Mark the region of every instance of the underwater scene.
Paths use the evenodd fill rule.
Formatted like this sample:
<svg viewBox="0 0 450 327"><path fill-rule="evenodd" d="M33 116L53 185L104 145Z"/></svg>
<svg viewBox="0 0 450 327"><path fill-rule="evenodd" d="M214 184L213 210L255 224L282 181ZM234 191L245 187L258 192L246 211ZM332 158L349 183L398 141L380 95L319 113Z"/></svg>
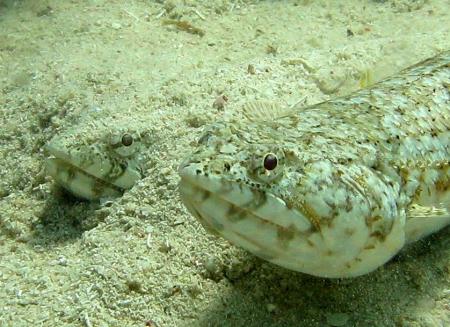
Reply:
<svg viewBox="0 0 450 327"><path fill-rule="evenodd" d="M393 326L397 327L450 326L450 2L446 0L201 0L111 1L101 0L0 0L0 327L33 326L252 327Z"/></svg>

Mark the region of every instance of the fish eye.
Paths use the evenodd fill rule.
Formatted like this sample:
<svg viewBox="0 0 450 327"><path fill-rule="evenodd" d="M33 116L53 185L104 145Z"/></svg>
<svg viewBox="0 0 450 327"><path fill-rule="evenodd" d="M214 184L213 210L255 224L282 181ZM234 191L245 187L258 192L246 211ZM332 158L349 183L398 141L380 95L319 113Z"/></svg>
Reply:
<svg viewBox="0 0 450 327"><path fill-rule="evenodd" d="M127 146L127 147L133 144L133 139L132 135L128 134L124 134L122 137L121 141L122 145Z"/></svg>
<svg viewBox="0 0 450 327"><path fill-rule="evenodd" d="M264 168L269 171L273 170L277 167L278 161L278 160L275 154L271 153L267 153L265 157L263 163Z"/></svg>

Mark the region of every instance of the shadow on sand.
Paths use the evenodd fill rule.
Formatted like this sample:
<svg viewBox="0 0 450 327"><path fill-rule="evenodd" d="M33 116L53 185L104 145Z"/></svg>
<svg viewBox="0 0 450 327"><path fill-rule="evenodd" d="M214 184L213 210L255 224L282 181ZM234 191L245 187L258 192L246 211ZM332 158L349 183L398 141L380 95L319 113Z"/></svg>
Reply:
<svg viewBox="0 0 450 327"><path fill-rule="evenodd" d="M259 259L255 269L237 280L233 281L232 291L215 299L210 303L209 311L204 312L197 326L203 327L222 326L268 327L279 326L410 326L409 322L421 320L423 315L431 313L444 289L449 289L450 227L438 233L411 245L388 263L371 274L352 279L324 279L293 272L268 264L263 264ZM437 326L450 324L450 312L447 312L447 318L437 318Z"/></svg>

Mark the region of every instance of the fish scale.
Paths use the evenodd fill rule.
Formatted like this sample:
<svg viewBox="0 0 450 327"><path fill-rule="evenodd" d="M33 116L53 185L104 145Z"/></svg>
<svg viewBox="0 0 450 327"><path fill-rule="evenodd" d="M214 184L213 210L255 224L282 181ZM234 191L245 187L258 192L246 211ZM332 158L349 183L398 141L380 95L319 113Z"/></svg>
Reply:
<svg viewBox="0 0 450 327"><path fill-rule="evenodd" d="M286 268L322 277L353 277L371 272L394 256L407 243L421 238L450 224L450 149L450 95L450 50L410 67L366 89L335 99L306 107L283 108L273 103L249 103L239 112L207 128L196 149L179 167L181 199L190 212L209 230L269 261ZM276 158L276 168L264 166L269 155Z"/></svg>

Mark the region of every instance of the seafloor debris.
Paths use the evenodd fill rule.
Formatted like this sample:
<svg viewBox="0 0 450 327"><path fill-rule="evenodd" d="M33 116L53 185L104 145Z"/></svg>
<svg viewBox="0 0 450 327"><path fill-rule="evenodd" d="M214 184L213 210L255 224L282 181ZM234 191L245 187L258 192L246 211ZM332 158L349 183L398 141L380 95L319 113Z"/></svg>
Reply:
<svg viewBox="0 0 450 327"><path fill-rule="evenodd" d="M199 36L203 37L205 33L202 29L195 27L190 23L187 21L168 19L162 21L163 26L164 25L171 25L175 26L178 30L187 32L191 34L199 35Z"/></svg>

